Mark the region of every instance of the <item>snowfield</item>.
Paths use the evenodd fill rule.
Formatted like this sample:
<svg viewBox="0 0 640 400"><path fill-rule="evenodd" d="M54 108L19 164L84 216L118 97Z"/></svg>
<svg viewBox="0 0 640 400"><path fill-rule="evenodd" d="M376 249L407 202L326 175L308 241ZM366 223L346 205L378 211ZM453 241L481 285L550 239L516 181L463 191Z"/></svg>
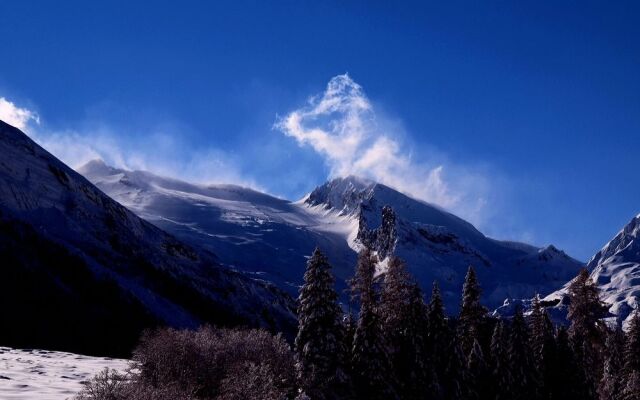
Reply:
<svg viewBox="0 0 640 400"><path fill-rule="evenodd" d="M0 399L5 400L22 399L59 400L71 398L82 388L82 382L90 379L97 373L105 368L115 369L121 371L127 370L128 360L85 356L71 353L41 350L21 350L4 347L0 347Z"/></svg>

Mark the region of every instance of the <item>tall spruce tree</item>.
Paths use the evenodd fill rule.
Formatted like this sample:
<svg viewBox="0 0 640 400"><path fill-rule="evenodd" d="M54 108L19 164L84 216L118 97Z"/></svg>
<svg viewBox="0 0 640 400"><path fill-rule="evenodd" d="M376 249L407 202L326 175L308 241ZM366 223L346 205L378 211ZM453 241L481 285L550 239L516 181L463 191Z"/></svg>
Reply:
<svg viewBox="0 0 640 400"><path fill-rule="evenodd" d="M570 326L568 331L573 349L584 383L584 396L585 400L597 398L597 386L602 374L604 341L607 326L600 320L606 315L607 307L600 301L598 288L590 278L587 270L583 268L570 284L568 290L570 300L569 304L568 315Z"/></svg>
<svg viewBox="0 0 640 400"><path fill-rule="evenodd" d="M469 395L467 368L467 359L464 355L461 347L457 340L456 335L453 335L451 344L449 346L449 355L446 369L444 375L440 380L443 388L443 396L445 400L454 400L467 399Z"/></svg>
<svg viewBox="0 0 640 400"><path fill-rule="evenodd" d="M380 316L388 347L397 386L397 392L402 399L422 399L429 386L432 375L430 370L431 366L427 359L426 339L427 329L427 310L420 288L407 271L404 262L393 255L389 260L382 288L380 307Z"/></svg>
<svg viewBox="0 0 640 400"><path fill-rule="evenodd" d="M378 303L374 281L375 270L378 259L369 248L365 248L359 253L355 276L352 282L352 291L359 300L360 308L353 341L352 358L352 364L355 388L358 398L374 399L392 399L397 398L387 347L381 326L378 307Z"/></svg>
<svg viewBox="0 0 640 400"><path fill-rule="evenodd" d="M640 400L640 372L633 370L630 375L626 379L626 383L620 400Z"/></svg>
<svg viewBox="0 0 640 400"><path fill-rule="evenodd" d="M550 398L550 389L546 383L553 379L555 359L554 359L556 350L553 326L546 311L542 305L537 294L532 303L532 310L529 319L530 332L531 332L530 344L533 356L534 367L537 373L539 386L539 398L544 399Z"/></svg>
<svg viewBox="0 0 640 400"><path fill-rule="evenodd" d="M535 399L538 395L537 393L538 381L532 358L531 351L529 344L529 334L527 325L525 321L521 307L517 307L512 323L509 338L508 350L509 378L507 386L513 400Z"/></svg>
<svg viewBox="0 0 640 400"><path fill-rule="evenodd" d="M492 380L495 384L493 395L496 400L508 400L512 397L508 390L510 379L510 370L508 356L508 328L501 319L495 325L491 340L490 346L491 366Z"/></svg>
<svg viewBox="0 0 640 400"><path fill-rule="evenodd" d="M468 398L470 400L480 400L489 399L491 396L492 383L492 378L489 367L487 363L479 342L475 340L468 358L467 365L467 376Z"/></svg>
<svg viewBox="0 0 640 400"><path fill-rule="evenodd" d="M435 399L444 394L444 381L451 349L453 335L447 321L441 294L437 282L433 283L431 298L428 307L427 321L428 325L427 332L427 349L431 365L432 373L431 389Z"/></svg>
<svg viewBox="0 0 640 400"><path fill-rule="evenodd" d="M617 399L621 398L623 389L623 367L624 335L621 328L617 327L609 332L606 339L604 367L603 375L599 383L598 392L599 400L604 400Z"/></svg>
<svg viewBox="0 0 640 400"><path fill-rule="evenodd" d="M623 400L640 400L640 309L636 309L630 322L626 337L626 341L624 349L624 367L623 376L626 383L622 396Z"/></svg>
<svg viewBox="0 0 640 400"><path fill-rule="evenodd" d="M626 374L630 374L633 370L640 372L640 308L633 313L626 336L626 343L624 353L625 364L624 366Z"/></svg>
<svg viewBox="0 0 640 400"><path fill-rule="evenodd" d="M345 395L347 391L347 377L345 369L345 357L347 353L345 346L345 334L342 322L342 311L337 301L338 296L334 288L334 279L331 272L331 266L326 258L317 247L308 261L303 284L300 290L298 312L298 333L295 340L295 347L297 355L297 370L300 383L306 394L312 399L336 398Z"/></svg>
<svg viewBox="0 0 640 400"><path fill-rule="evenodd" d="M551 395L551 399L574 400L580 400L584 398L584 380L571 345L568 333L566 327L558 327L556 335L556 348L554 369L555 373L551 375L552 379L546 383Z"/></svg>
<svg viewBox="0 0 640 400"><path fill-rule="evenodd" d="M461 309L458 321L458 334L464 355L468 355L472 348L474 340L480 340L480 331L486 315L487 309L480 304L481 289L478 282L474 268L470 266L466 275L463 287Z"/></svg>

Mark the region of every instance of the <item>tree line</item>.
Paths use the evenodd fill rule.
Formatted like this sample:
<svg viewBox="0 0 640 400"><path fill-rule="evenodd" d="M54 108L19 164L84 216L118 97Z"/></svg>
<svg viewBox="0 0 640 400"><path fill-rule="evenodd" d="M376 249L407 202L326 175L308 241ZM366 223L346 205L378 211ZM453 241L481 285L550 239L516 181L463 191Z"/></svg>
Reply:
<svg viewBox="0 0 640 400"><path fill-rule="evenodd" d="M376 279L377 256L366 247L359 255L351 291L359 306L357 316L345 315L338 304L330 265L326 257L317 249L309 260L299 299L299 331L295 343L298 377L302 390L310 399L439 399L446 400L469 399L542 400L557 399L640 400L640 314L636 311L626 334L617 326L609 326L603 321L607 308L600 300L597 287L583 268L569 286L568 328L553 325L537 295L525 317L520 307L511 319L492 318L481 302L481 289L473 267L469 267L462 290L460 314L455 318L447 318L438 285L434 283L429 302L425 301L421 288L407 271L405 264L399 257L391 256L381 279Z"/></svg>
<svg viewBox="0 0 640 400"><path fill-rule="evenodd" d="M358 312L345 311L340 305L331 266L326 256L317 248L308 260L298 300L298 331L292 349L282 337L258 330L202 328L194 332L165 329L145 334L134 354L132 368L126 375L107 370L86 385L78 399L286 399L309 400L348 399L511 400L640 400L640 313L636 311L626 332L605 323L606 307L600 300L597 287L584 268L569 285L568 326L554 326L537 295L526 315L520 307L511 318L493 318L481 303L481 289L473 267L469 267L462 290L460 313L455 317L448 317L436 282L428 301L400 258L390 255L385 274L376 275L378 257L366 247L359 254L354 276L350 281L350 292ZM98 392L118 394L108 398Z"/></svg>

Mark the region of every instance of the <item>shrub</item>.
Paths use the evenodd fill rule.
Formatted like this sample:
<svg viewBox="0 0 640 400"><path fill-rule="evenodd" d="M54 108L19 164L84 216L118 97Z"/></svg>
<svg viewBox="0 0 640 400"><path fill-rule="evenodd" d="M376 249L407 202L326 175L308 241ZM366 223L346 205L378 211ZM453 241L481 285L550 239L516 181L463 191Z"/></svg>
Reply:
<svg viewBox="0 0 640 400"><path fill-rule="evenodd" d="M106 368L100 372L91 380L85 383L83 390L76 396L76 400L125 400L130 398L128 393L129 389L128 380L127 376L115 370Z"/></svg>
<svg viewBox="0 0 640 400"><path fill-rule="evenodd" d="M293 398L295 394L295 372L293 355L289 346L281 336L274 336L263 330L218 329L210 327L204 327L196 331L163 329L145 333L134 352L131 372L127 375L106 371L94 378L77 397L78 400L112 400L217 399L224 400L247 399L270 400Z"/></svg>

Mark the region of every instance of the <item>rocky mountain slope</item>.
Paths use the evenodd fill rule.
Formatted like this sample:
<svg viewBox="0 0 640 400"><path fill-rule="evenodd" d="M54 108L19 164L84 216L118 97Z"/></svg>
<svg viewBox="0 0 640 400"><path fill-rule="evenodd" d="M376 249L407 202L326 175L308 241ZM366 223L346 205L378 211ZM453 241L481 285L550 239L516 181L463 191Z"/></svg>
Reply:
<svg viewBox="0 0 640 400"><path fill-rule="evenodd" d="M339 178L326 183L298 202L292 202L233 185L198 185L162 177L143 171L129 171L110 167L99 161L93 161L78 170L105 192L140 216L182 239L206 248L217 254L222 262L240 270L252 272L295 294L302 279L306 258L317 245L327 253L333 265L341 288L352 274L357 250L364 244L371 246L383 257L394 252L406 260L410 269L425 290L429 291L434 279L440 282L449 312L457 312L461 287L468 265L475 265L485 293L484 298L489 306L497 306L507 297L530 296L537 292L546 294L574 276L581 264L553 246L538 248L520 243L496 241L485 236L467 222L437 207L407 196L389 187L355 177Z"/></svg>
<svg viewBox="0 0 640 400"><path fill-rule="evenodd" d="M587 265L591 277L601 290L601 299L610 305L610 312L616 322L626 326L631 316L631 312L639 306L638 300L640 296L640 214L629 222L619 233L591 258ZM567 299L566 295L568 282L563 288L550 294L545 300L558 303L550 310L561 318L566 312Z"/></svg>
<svg viewBox="0 0 640 400"><path fill-rule="evenodd" d="M17 129L0 120L0 303L3 309L0 343L17 347L39 347L88 353L125 355L135 342L142 329L160 324L181 327L197 326L202 323L259 325L290 332L294 322L292 299L276 287L222 267L211 253L186 244L142 219L106 195L87 180L51 155Z"/></svg>

